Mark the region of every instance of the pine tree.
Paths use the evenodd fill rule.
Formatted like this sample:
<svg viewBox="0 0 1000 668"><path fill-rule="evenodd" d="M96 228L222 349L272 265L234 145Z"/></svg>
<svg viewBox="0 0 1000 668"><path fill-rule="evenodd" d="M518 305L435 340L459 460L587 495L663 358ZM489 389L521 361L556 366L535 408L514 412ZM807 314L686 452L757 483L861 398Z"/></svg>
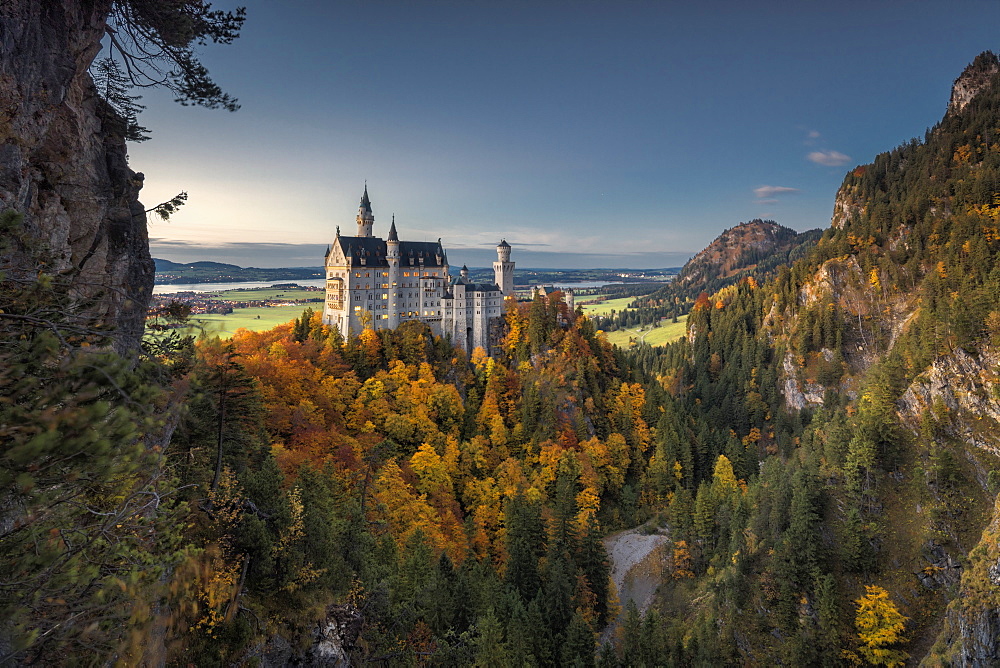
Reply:
<svg viewBox="0 0 1000 668"><path fill-rule="evenodd" d="M122 136L128 141L141 142L149 139L149 130L138 124L137 116L146 107L138 102L142 96L130 94L132 85L128 77L114 58L108 57L95 61L90 70L98 91L108 107L103 119L107 128Z"/></svg>

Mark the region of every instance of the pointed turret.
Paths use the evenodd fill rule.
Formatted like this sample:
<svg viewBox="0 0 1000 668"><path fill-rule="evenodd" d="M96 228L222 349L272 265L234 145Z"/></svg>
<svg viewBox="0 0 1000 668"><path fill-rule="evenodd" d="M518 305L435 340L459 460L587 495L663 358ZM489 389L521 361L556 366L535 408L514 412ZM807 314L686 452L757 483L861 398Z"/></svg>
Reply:
<svg viewBox="0 0 1000 668"><path fill-rule="evenodd" d="M400 253L400 243L397 232L393 215L391 224L386 241L386 257L391 260L390 265L391 268L397 266Z"/></svg>
<svg viewBox="0 0 1000 668"><path fill-rule="evenodd" d="M360 205L361 210L371 213L372 210L366 182L365 183L364 190Z"/></svg>
<svg viewBox="0 0 1000 668"><path fill-rule="evenodd" d="M460 271L460 276L463 281L467 281L468 279L469 274L469 270L467 266L463 264L463 265Z"/></svg>
<svg viewBox="0 0 1000 668"><path fill-rule="evenodd" d="M364 190L361 200L357 217L358 233L358 237L371 237L374 223L374 216L367 188L366 182Z"/></svg>

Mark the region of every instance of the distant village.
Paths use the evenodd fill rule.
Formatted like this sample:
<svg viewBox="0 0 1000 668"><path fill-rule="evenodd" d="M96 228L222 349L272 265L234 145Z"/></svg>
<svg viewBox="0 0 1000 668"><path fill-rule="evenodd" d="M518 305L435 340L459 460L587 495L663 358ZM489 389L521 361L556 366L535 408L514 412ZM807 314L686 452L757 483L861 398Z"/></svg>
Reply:
<svg viewBox="0 0 1000 668"><path fill-rule="evenodd" d="M241 289L235 292L241 294L239 298L226 297L227 292L202 292L184 291L173 293L154 294L151 310L156 311L178 301L189 308L191 315L206 314L229 314L238 308L290 306L315 302L322 303L324 298L324 291L323 287L301 286L290 282L290 284L277 284L264 288ZM263 295L258 299L247 299L244 294L258 290ZM275 290L280 290L284 288L296 294L293 298L280 292L273 294ZM302 298L302 292L311 293L309 297ZM265 298L264 293L270 295Z"/></svg>

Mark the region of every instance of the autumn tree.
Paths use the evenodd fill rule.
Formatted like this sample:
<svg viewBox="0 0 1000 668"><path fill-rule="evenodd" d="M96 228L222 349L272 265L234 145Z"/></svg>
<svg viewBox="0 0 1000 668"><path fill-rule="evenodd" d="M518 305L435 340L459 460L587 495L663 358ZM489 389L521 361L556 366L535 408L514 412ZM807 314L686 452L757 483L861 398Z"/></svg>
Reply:
<svg viewBox="0 0 1000 668"><path fill-rule="evenodd" d="M904 665L910 655L898 647L907 641L904 636L905 624L908 618L901 614L885 589L876 585L866 585L866 595L856 601L858 607L855 622L862 657L871 664L891 667Z"/></svg>

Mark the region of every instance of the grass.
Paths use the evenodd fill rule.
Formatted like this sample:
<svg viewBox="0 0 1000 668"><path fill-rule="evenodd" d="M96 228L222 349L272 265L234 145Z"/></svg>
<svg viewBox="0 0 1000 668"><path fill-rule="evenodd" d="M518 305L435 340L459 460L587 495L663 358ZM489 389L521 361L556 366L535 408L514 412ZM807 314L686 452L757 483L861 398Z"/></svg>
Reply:
<svg viewBox="0 0 1000 668"><path fill-rule="evenodd" d="M203 314L192 316L191 321L197 327L203 328L206 334L219 336L223 338L231 338L237 329L244 328L253 331L269 330L277 325L286 323L293 319L300 317L306 306L301 304L288 306L240 308L227 315L215 314Z"/></svg>
<svg viewBox="0 0 1000 668"><path fill-rule="evenodd" d="M641 327L609 332L605 332L606 337L611 343L623 348L629 347L630 339L640 340L652 346L661 346L684 337L686 333L686 315L679 317L677 324L661 319L661 326L652 328L648 327Z"/></svg>
<svg viewBox="0 0 1000 668"><path fill-rule="evenodd" d="M599 303L583 305L584 313L588 315L608 315L613 309L617 312L627 309L628 305L637 299L637 297L623 297L619 298L606 300ZM590 299L593 297L586 297L583 299Z"/></svg>

